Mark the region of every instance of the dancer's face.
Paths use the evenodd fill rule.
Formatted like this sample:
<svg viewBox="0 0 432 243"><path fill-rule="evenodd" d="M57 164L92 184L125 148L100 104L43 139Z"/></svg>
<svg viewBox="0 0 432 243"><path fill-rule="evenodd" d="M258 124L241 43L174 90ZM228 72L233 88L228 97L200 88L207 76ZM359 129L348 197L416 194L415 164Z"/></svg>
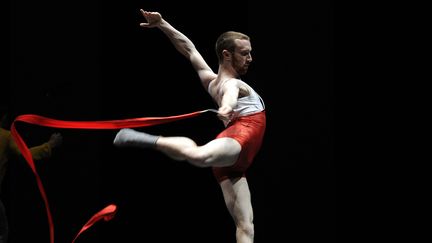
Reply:
<svg viewBox="0 0 432 243"><path fill-rule="evenodd" d="M247 73L248 69L249 66L252 61L251 50L252 50L250 40L237 39L235 40L236 46L235 50L236 51L232 52L232 60L231 64L234 69L238 74L242 75Z"/></svg>

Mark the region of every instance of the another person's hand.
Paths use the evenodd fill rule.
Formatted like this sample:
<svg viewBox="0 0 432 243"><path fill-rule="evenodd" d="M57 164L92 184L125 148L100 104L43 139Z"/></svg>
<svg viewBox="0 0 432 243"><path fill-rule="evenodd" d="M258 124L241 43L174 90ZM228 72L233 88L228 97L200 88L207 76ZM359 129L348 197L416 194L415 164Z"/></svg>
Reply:
<svg viewBox="0 0 432 243"><path fill-rule="evenodd" d="M48 142L48 144L52 147L50 148L54 148L57 147L61 145L63 140L62 135L59 133L53 133L50 138Z"/></svg>
<svg viewBox="0 0 432 243"><path fill-rule="evenodd" d="M144 22L140 23L140 26L143 27L151 28L155 27L159 25L162 19L162 17L160 13L156 12L151 12L145 11L142 9L140 9L141 12L144 17L147 21L147 23Z"/></svg>

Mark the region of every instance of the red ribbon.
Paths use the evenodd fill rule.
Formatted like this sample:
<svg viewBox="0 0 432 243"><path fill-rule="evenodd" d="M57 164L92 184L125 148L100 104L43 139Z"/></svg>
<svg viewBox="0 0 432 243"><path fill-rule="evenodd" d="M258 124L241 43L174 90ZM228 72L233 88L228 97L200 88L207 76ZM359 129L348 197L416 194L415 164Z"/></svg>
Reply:
<svg viewBox="0 0 432 243"><path fill-rule="evenodd" d="M113 204L111 204L106 207L91 217L88 221L82 228L76 236L72 242L73 243L75 242L79 235L89 228L95 223L100 220L103 219L106 221L107 221L111 220L114 216L116 212L117 206Z"/></svg>
<svg viewBox="0 0 432 243"><path fill-rule="evenodd" d="M137 118L118 120L96 121L66 121L53 119L37 115L29 114L21 115L16 118L12 124L11 129L11 134L23 156L34 173L37 184L42 198L44 202L49 224L50 239L50 243L54 243L54 225L48 199L43 184L36 169L32 156L29 149L24 141L17 131L15 126L15 122L19 121L42 126L57 128L82 129L101 129L105 130L112 129L131 128L151 126L166 123L197 116L205 112L214 110L209 109L180 115L163 117L151 117ZM94 215L80 231L73 241L74 242L79 235L93 225L97 221L103 218L107 221L113 218L116 209L116 205L109 205L103 210Z"/></svg>

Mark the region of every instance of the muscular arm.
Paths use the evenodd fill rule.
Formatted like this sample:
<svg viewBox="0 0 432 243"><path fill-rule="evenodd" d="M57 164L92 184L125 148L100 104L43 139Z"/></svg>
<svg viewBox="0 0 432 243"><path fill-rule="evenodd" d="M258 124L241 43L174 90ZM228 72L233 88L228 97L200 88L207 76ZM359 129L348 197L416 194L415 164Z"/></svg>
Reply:
<svg viewBox="0 0 432 243"><path fill-rule="evenodd" d="M189 38L175 28L165 20L162 17L158 12L151 12L145 11L141 9L141 12L148 22L146 23L141 23L140 26L148 28L157 27L166 35L177 50L190 61L193 67L197 72L202 83L206 90L210 81L216 78L216 75L211 69L197 50L195 46Z"/></svg>
<svg viewBox="0 0 432 243"><path fill-rule="evenodd" d="M233 113L234 108L236 107L240 89L239 89L237 81L235 79L231 79L224 84L223 89L223 93L220 104L220 107L218 111L219 117L224 123L227 123L232 119Z"/></svg>

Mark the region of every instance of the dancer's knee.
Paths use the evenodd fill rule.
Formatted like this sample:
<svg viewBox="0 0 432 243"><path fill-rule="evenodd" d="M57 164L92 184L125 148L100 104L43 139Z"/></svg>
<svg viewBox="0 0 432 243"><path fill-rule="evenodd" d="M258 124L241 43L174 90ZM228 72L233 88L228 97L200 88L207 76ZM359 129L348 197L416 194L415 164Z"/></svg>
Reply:
<svg viewBox="0 0 432 243"><path fill-rule="evenodd" d="M254 226L253 222L249 221L243 221L237 223L237 234L239 234L250 239L253 239L254 237Z"/></svg>

